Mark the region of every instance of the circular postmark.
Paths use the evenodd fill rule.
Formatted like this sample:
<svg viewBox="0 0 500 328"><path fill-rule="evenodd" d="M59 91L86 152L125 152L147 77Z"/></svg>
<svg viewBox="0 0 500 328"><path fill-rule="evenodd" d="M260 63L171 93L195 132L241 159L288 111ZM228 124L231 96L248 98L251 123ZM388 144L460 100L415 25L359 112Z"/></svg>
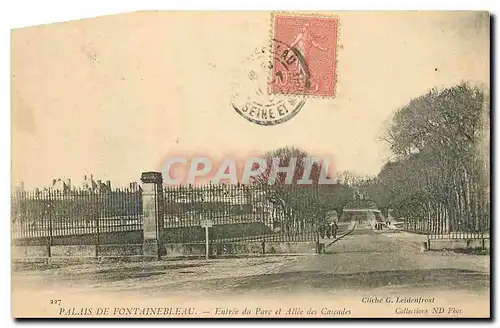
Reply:
<svg viewBox="0 0 500 328"><path fill-rule="evenodd" d="M242 66L242 72L235 83L235 88L231 101L231 105L236 112L245 119L253 123L266 126L279 124L287 121L294 117L303 107L305 103L305 95L290 95L288 91L308 90L310 86L310 75L308 67L300 51L277 40L273 40L270 46L257 49L245 62Z"/></svg>

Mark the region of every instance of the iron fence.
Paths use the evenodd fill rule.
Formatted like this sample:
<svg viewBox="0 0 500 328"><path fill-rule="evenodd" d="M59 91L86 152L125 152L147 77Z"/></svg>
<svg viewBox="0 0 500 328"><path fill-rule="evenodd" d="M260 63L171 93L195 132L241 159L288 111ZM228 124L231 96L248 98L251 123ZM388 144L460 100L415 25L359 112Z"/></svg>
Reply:
<svg viewBox="0 0 500 328"><path fill-rule="evenodd" d="M202 243L205 239L205 232L200 222L207 220L213 221L213 226L210 230L210 240L215 242L252 241L278 242L283 241L311 241L316 240L319 213L315 212L318 208L313 200L317 198L317 188L309 186L301 188L300 186L271 186L264 184L260 185L215 185L193 186L174 186L166 187L163 191L165 207L163 225L164 241L172 243Z"/></svg>
<svg viewBox="0 0 500 328"><path fill-rule="evenodd" d="M12 236L15 244L46 245L69 244L91 244L128 243L132 240L124 240L123 232L134 232L142 229L142 201L141 190L117 189L102 193L98 193L87 190L75 190L66 192L50 190L46 191L18 192L12 195L12 206L11 210L12 226Z"/></svg>
<svg viewBox="0 0 500 328"><path fill-rule="evenodd" d="M309 185L237 185L169 186L163 188L157 205L162 207L159 228L161 242L165 244L174 243L205 243L205 231L201 224L202 219L213 221L209 236L211 242L262 241L263 242L290 242L317 241L320 235L325 235L324 228L328 226L327 212L336 209L339 205L331 200L331 190ZM38 192L19 192L12 195L12 234L15 245L62 245L139 244L143 242L142 190L117 189L106 192L97 192L89 190L76 190L63 192L51 190Z"/></svg>
<svg viewBox="0 0 500 328"><path fill-rule="evenodd" d="M404 229L410 232L428 235L428 239L488 239L490 235L490 215L480 215L482 216L466 217L450 217L444 216L428 217L426 218L422 216L413 218L406 218L404 224Z"/></svg>

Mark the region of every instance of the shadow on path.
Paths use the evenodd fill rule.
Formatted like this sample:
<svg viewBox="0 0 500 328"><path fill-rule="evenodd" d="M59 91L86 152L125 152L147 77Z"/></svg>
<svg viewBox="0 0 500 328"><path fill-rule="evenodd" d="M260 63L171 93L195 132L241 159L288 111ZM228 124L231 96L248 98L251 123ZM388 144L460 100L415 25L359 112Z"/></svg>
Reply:
<svg viewBox="0 0 500 328"><path fill-rule="evenodd" d="M198 289L201 283L205 290L209 290L217 294L226 292L245 291L263 291L267 292L280 291L315 291L328 292L334 290L366 290L384 287L400 287L406 289L458 290L479 291L488 291L490 282L490 275L474 271L457 269L429 269L422 270L373 271L343 274L339 274L317 271L297 271L233 278L211 279L200 281L190 281L179 284L163 286L165 288L176 290L189 289ZM158 285L158 289L163 288Z"/></svg>

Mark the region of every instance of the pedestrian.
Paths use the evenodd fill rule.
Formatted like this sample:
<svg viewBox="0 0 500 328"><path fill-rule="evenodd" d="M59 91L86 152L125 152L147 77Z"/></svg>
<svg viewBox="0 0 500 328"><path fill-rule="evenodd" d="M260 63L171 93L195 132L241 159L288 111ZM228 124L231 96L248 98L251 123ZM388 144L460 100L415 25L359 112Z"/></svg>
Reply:
<svg viewBox="0 0 500 328"><path fill-rule="evenodd" d="M327 229L326 234L327 238L331 238L332 236L332 227L331 225L327 225Z"/></svg>

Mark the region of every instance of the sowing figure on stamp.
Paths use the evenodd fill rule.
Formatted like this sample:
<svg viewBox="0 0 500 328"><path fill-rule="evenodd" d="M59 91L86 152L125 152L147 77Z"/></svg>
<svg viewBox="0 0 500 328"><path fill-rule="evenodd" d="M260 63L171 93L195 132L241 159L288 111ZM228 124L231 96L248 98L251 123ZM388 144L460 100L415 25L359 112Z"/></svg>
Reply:
<svg viewBox="0 0 500 328"><path fill-rule="evenodd" d="M326 51L328 47L323 47L314 41L314 37L309 33L308 29L309 23L305 23L302 27L302 29L293 42L292 41L291 47L298 45L297 49L301 52L306 62L309 57L310 50L314 47L322 51Z"/></svg>
<svg viewBox="0 0 500 328"><path fill-rule="evenodd" d="M324 52L328 50L328 47L323 47L314 40L316 38L308 31L309 23L305 23L302 27L301 31L294 40L291 45L292 48L295 47L301 52L306 62L309 60L309 56L311 51L313 47L318 49ZM314 84L316 88L318 87L317 82L312 84ZM316 78L311 75L311 78Z"/></svg>

